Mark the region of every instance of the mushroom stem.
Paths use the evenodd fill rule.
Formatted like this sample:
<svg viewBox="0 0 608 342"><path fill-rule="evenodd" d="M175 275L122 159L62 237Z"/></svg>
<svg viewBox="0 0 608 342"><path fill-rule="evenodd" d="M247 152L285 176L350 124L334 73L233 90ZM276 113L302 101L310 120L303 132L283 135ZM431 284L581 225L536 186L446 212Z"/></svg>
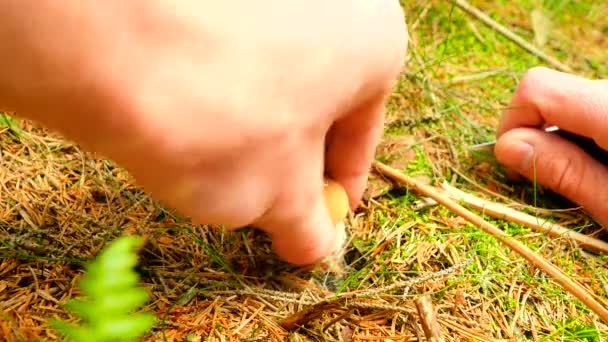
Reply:
<svg viewBox="0 0 608 342"><path fill-rule="evenodd" d="M325 177L324 182L324 196L327 207L332 220L335 226L339 222L345 219L349 209L349 202L347 194L344 188L337 182L329 178Z"/></svg>
<svg viewBox="0 0 608 342"><path fill-rule="evenodd" d="M326 206L336 230L337 235L333 253L324 259L324 262L329 269L340 274L342 261L344 246L346 242L346 226L344 222L349 210L349 203L348 196L344 188L337 182L329 178L325 177L324 182L324 195Z"/></svg>

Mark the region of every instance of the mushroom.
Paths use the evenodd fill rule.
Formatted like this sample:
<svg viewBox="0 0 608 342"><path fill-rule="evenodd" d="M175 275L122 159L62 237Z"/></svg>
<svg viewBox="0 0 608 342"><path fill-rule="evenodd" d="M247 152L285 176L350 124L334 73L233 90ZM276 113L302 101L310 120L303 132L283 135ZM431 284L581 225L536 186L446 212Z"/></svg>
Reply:
<svg viewBox="0 0 608 342"><path fill-rule="evenodd" d="M333 223L335 225L344 220L348 212L349 208L349 202L347 194L344 188L337 182L329 178L325 177L324 182L324 195L325 201Z"/></svg>
<svg viewBox="0 0 608 342"><path fill-rule="evenodd" d="M324 182L324 199L332 221L337 231L336 243L331 255L327 256L321 263L322 268L328 271L336 273L342 273L343 254L345 249L346 237L346 226L344 221L349 211L349 201L348 196L344 188L337 182L329 178L325 177Z"/></svg>

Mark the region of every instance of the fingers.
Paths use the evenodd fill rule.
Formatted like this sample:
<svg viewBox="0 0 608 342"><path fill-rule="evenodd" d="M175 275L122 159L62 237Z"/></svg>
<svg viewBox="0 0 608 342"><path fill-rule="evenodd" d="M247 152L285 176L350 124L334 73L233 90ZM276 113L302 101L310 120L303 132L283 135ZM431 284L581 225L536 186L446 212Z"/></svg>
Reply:
<svg viewBox="0 0 608 342"><path fill-rule="evenodd" d="M344 187L348 195L351 208L354 209L358 204L366 187L371 163L374 157L377 144L383 133L384 101L383 97L377 97L371 101L363 104L335 123L327 136L327 149L325 166L327 174Z"/></svg>
<svg viewBox="0 0 608 342"><path fill-rule="evenodd" d="M608 168L595 160L576 145L558 136L534 128L518 128L505 133L500 137L496 144L495 151L498 161L529 179L544 185L583 207L601 223L608 223L608 188L603 186L608 178Z"/></svg>
<svg viewBox="0 0 608 342"><path fill-rule="evenodd" d="M316 139L313 148L306 149L306 154L298 157L298 162L284 172L291 175L274 202L270 211L254 224L270 234L275 252L281 259L296 265L304 265L314 263L333 252L338 234L325 203L323 169L323 139Z"/></svg>
<svg viewBox="0 0 608 342"><path fill-rule="evenodd" d="M335 251L340 233L334 225L326 207L323 195L323 179L324 173L343 187L347 194L351 210L356 208L365 189L371 163L379 140L383 132L385 97L390 91L393 81L399 73L407 48L407 36L402 16L403 12L398 2L394 1L388 9L391 17L386 18L395 25L388 28L399 34L382 35L381 40L391 36L390 43L383 47L382 61L368 58L356 65L367 74L362 79L366 80L359 90L348 97L358 104L345 115L341 115L333 124L324 139L319 139L322 145L317 149L310 149L314 153L309 159L301 158L306 163L319 160L319 165L315 164L310 172L310 165L298 165L301 169L297 172L301 182L290 185L300 193L287 193L273 211L282 213L282 218L272 218L272 222L265 225L265 229L272 235L275 252L283 259L294 264L311 264ZM325 155L325 159L317 157Z"/></svg>
<svg viewBox="0 0 608 342"><path fill-rule="evenodd" d="M508 109L504 112L497 132L499 137L506 132L514 128L523 127L538 127L544 124L555 125L569 131L595 139L600 146L608 149L608 93L608 83L604 81L591 80L546 68L538 67L529 70L523 78L517 88Z"/></svg>
<svg viewBox="0 0 608 342"><path fill-rule="evenodd" d="M340 117L333 125L326 139L327 148L325 162L325 170L329 176L337 181L344 187L348 195L351 209L355 209L358 205L366 186L370 167L375 153L376 147L383 133L384 123L385 100L390 93L394 82L397 78L402 68L407 51L409 40L404 18L404 12L399 1L389 1L376 3L383 5L377 7L378 11L372 12L381 17L382 25L373 29L381 29L374 41L378 51L384 51L370 59L364 51L356 56L366 56L359 64L357 69L371 71L372 75L362 78L366 81L360 92L353 95L355 101L361 101L344 116ZM360 2L368 6L368 2ZM363 96L368 99L362 101ZM367 13L372 13L367 9Z"/></svg>
<svg viewBox="0 0 608 342"><path fill-rule="evenodd" d="M296 176L290 182L289 187L294 190L283 195L272 209L274 213L280 213L281 217L269 215L263 229L272 234L274 251L283 259L294 264L311 264L332 253L336 246L339 233L336 229L326 206L323 191L323 178L324 172L332 179L341 185L348 194L348 200L352 209L356 207L365 189L370 166L375 152L376 146L383 132L384 100L383 96L377 96L372 101L366 102L337 121L327 135L325 165L318 156L322 154L323 146L311 149L309 158L302 157L306 162L293 172Z"/></svg>
<svg viewBox="0 0 608 342"><path fill-rule="evenodd" d="M273 222L271 229L272 242L275 253L282 259L295 265L305 265L314 263L333 252L338 237L338 233L329 216L322 197L315 197L314 202L302 212L308 214L288 220Z"/></svg>

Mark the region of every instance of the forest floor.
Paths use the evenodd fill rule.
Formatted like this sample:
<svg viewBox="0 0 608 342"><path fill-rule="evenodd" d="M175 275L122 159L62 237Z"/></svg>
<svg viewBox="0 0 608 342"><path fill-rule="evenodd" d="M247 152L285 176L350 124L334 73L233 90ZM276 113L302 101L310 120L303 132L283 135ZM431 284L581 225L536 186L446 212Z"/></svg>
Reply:
<svg viewBox="0 0 608 342"><path fill-rule="evenodd" d="M608 341L608 324L546 274L493 236L439 204L373 172L363 205L347 219L349 238L342 272L336 273L292 267L274 258L266 236L250 228L228 233L220 228L194 225L148 197L122 169L31 123L5 114L0 129L1 148L0 261L0 341L59 341L58 333L48 326L50 317L73 317L62 305L78 292L77 283L84 266L109 242L122 234L139 234L146 237L137 269L150 298L144 309L156 313L158 322L145 341L425 341L424 324L433 319L419 313L416 304L424 299L437 313L435 321L445 341ZM377 159L428 185L439 188L446 184L482 199L498 203L600 240L607 238L606 230L573 204L533 183L508 181L499 165L474 158L466 146L492 140L498 119L525 70L537 65L552 66L450 1L403 1L410 37L407 62L388 106L385 137L378 148ZM515 34L571 68L574 73L592 78L608 78L608 1L485 1L477 0L470 3ZM464 205L550 262L579 283L600 303L608 308L608 255L587 250L566 236L555 236L505 218L496 219Z"/></svg>

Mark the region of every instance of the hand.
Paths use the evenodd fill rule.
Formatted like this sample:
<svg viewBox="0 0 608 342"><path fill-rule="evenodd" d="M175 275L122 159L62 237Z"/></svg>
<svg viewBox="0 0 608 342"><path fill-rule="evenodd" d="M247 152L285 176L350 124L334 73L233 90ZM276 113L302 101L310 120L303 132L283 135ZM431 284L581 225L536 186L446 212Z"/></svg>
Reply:
<svg viewBox="0 0 608 342"><path fill-rule="evenodd" d="M85 6L51 2L17 2L3 11L22 39L6 40L15 59L13 67L0 71L0 101L64 133L90 150L101 152L126 167L151 194L201 224L225 224L229 229L252 225L270 233L277 254L293 264L309 264L331 253L336 234L323 200L323 173L345 186L352 209L356 207L364 190L375 147L383 131L384 102L402 65L407 43L403 13L398 1L206 1L95 2ZM36 10L14 10L23 4L34 6ZM3 30L0 23L0 48Z"/></svg>
<svg viewBox="0 0 608 342"><path fill-rule="evenodd" d="M608 191L605 186L608 176L608 166L601 164L573 143L538 128L544 124L555 125L567 131L591 138L602 148L608 149L608 80L591 80L545 68L533 68L528 71L517 88L508 109L503 113L497 133L498 139L495 150L498 161L513 170L529 179L533 179L583 207L602 224L608 224Z"/></svg>

